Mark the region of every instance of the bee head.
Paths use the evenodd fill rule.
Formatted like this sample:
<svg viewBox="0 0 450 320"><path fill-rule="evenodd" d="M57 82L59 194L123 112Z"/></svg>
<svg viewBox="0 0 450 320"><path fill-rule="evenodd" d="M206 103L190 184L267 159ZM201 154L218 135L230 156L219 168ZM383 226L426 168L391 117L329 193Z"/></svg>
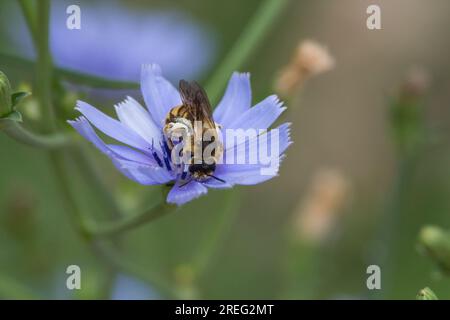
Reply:
<svg viewBox="0 0 450 320"><path fill-rule="evenodd" d="M215 163L209 164L205 162L198 164L191 164L189 167L189 171L192 176L193 179L190 179L189 182L193 180L197 181L202 182L210 178L212 178L219 181L223 183L227 183L222 179L217 177L213 174L216 168L216 164ZM187 183L182 185L185 186Z"/></svg>
<svg viewBox="0 0 450 320"><path fill-rule="evenodd" d="M215 163L209 164L205 162L198 164L193 164L189 166L189 171L193 176L198 175L206 175L206 176L210 175L214 172L216 168L216 164Z"/></svg>

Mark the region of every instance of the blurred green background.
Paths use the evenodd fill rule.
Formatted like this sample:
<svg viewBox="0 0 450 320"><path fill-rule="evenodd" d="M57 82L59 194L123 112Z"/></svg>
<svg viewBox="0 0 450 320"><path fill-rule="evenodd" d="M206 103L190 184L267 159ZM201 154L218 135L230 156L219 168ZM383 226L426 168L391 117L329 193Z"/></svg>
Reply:
<svg viewBox="0 0 450 320"><path fill-rule="evenodd" d="M299 41L312 38L325 45L336 60L335 69L307 82L301 90L287 99L288 110L281 119L292 123L292 145L288 150L278 178L257 186L237 187L235 191L210 190L208 195L186 205L176 212L126 234L119 243L122 259L186 292L188 297L216 299L337 298L378 298L411 299L423 287L430 286L440 298L450 298L450 280L440 274L432 261L420 253L417 239L421 227L429 224L450 228L450 139L450 74L449 1L435 0L432 5L425 0L369 1L354 0L326 1L292 1L252 57L240 71L250 71L254 103L274 92L273 84L280 69L288 63ZM152 290L152 297L162 297L151 284L126 270L113 270L77 233L72 224L46 152L20 145L4 135L0 136L0 298L14 298L26 293L33 297L52 298L109 298L113 290L128 290L117 288L117 274L132 277ZM421 147L413 170L408 171L400 202L389 211L399 172L400 156L392 137L389 107L401 89L410 67L422 67L432 79L421 104L424 124L431 138ZM119 4L144 12L159 9L174 9L185 13L211 32L216 44L213 62L198 77L203 83L228 51L262 1L226 1L186 0L182 1L123 1ZM316 176L324 168L332 168L340 174L348 187L348 193L324 239L311 243L295 236L299 226L294 222L307 200ZM99 174L105 178L124 209L153 201L158 188L141 186L121 176L106 158L86 143L86 151L95 157ZM74 172L73 181L79 201L86 212L94 213L99 221L110 218L103 210L93 188ZM0 67L15 88L32 79L31 70L0 60ZM65 286L67 265L78 264L82 271L82 290L68 291ZM382 11L382 30L367 30L366 25L366 8L373 3L379 4ZM371 291L366 288L366 267L373 264L381 267L382 290ZM88 101L106 111L122 98L90 97ZM7 33L4 28L0 33L0 52L10 51ZM208 260L204 272L192 278L193 266L204 258ZM0 9L4 15L11 6L16 6L15 13L21 14L16 1L2 1ZM218 225L223 225L222 233L216 240Z"/></svg>

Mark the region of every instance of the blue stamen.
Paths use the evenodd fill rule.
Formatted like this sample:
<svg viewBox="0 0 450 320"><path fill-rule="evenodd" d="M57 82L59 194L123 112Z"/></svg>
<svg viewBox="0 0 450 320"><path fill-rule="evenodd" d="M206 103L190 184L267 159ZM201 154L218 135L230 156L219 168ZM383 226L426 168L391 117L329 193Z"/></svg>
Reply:
<svg viewBox="0 0 450 320"><path fill-rule="evenodd" d="M171 151L169 148L169 147L166 141L164 140L163 142L163 146L165 151L167 155L170 155Z"/></svg>
<svg viewBox="0 0 450 320"><path fill-rule="evenodd" d="M163 164L160 158L154 148L154 142L152 139L152 144L151 149L152 155L155 160L160 167L163 167Z"/></svg>
<svg viewBox="0 0 450 320"><path fill-rule="evenodd" d="M163 142L162 144L160 141L160 146L164 152L165 153L163 158L166 166L167 170L170 171L172 170L171 165L169 160L169 156L168 147L166 148L165 146L167 145Z"/></svg>

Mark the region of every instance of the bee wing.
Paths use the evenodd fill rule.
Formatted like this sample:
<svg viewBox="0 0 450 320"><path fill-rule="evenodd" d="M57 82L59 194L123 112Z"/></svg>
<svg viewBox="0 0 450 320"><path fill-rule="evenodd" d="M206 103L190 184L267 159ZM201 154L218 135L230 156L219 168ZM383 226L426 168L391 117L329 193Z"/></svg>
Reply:
<svg viewBox="0 0 450 320"><path fill-rule="evenodd" d="M203 121L205 125L214 128L215 124L213 120L212 111L210 103L206 93L202 87L196 82L188 82L184 80L180 80L179 87L182 100L183 104L187 107L188 111L193 119L197 121Z"/></svg>

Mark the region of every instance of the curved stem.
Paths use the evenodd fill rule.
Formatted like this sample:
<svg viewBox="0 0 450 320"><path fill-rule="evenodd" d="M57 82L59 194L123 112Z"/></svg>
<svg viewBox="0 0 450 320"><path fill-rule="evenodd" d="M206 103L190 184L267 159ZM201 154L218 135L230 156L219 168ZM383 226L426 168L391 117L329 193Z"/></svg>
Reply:
<svg viewBox="0 0 450 320"><path fill-rule="evenodd" d="M210 80L206 88L210 99L213 104L216 104L224 87L232 72L240 68L245 61L253 54L263 39L267 32L280 16L284 8L289 0L265 0L255 13L243 32L239 37L223 61L219 66Z"/></svg>
<svg viewBox="0 0 450 320"><path fill-rule="evenodd" d="M71 182L68 175L69 171L65 160L63 151L60 150L51 152L51 158L56 172L56 176L59 180L64 202L67 206L67 210L71 216L79 232L92 250L107 264L117 270L132 274L151 284L166 295L170 297L175 297L175 293L171 291L170 286L162 276L158 274L154 274L145 269L141 268L122 256L117 250L112 243L108 244L95 238L91 228L91 223L84 214L80 211L70 186ZM113 235L113 233L108 233L108 235ZM115 231L114 235L119 234Z"/></svg>
<svg viewBox="0 0 450 320"><path fill-rule="evenodd" d="M70 187L70 179L68 175L69 170L65 165L65 153L61 150L60 150L50 152L50 159L53 165L56 174L57 182L59 182L62 197L67 207L67 210L79 234L86 240L90 240L90 233L86 231L88 223L85 217L81 214L77 204L76 200L72 194Z"/></svg>
<svg viewBox="0 0 450 320"><path fill-rule="evenodd" d="M173 205L169 205L163 201L150 209L145 211L140 214L131 215L115 221L102 223L102 225L92 225L87 228L87 232L91 235L95 237L100 237L115 236L125 232L129 231L145 224L158 218L163 216L168 213L173 211L177 208Z"/></svg>
<svg viewBox="0 0 450 320"><path fill-rule="evenodd" d="M0 130L5 132L8 136L15 140L19 142L30 146L39 148L44 149L53 149L62 147L68 144L69 137L61 134L51 134L43 135L35 133L25 128L20 124L17 121L4 119Z"/></svg>
<svg viewBox="0 0 450 320"><path fill-rule="evenodd" d="M117 80L113 80L76 71L58 67L54 67L54 73L56 77L74 83L93 88L112 89L139 89L140 84L136 82ZM4 53L0 53L0 60L2 64L10 66L16 66L24 70L29 70L35 66L35 62L26 58L21 57L3 52Z"/></svg>
<svg viewBox="0 0 450 320"><path fill-rule="evenodd" d="M91 75L75 71L62 68L55 68L56 74L63 79L77 84L81 84L90 87L94 88L113 89L139 89L140 84L136 82L117 80L113 80L98 76Z"/></svg>
<svg viewBox="0 0 450 320"><path fill-rule="evenodd" d="M99 250L97 239L93 238L89 228L91 225L88 219L80 210L77 204L76 198L71 189L71 181L69 177L70 170L66 165L68 160L64 157L71 155L69 151L74 149L68 149L54 150L50 152L50 158L56 171L56 176L60 183L63 197L65 197L64 201L79 232L94 251L98 252L100 257L111 266L120 268L131 273L140 273L144 278L164 292L169 292L170 287L165 282L163 278L155 275L148 275L147 270L136 272L137 267L118 256L113 248L107 250L103 249ZM36 36L35 43L37 47L38 57L36 66L37 84L37 92L38 100L43 110L45 121L45 129L53 133L56 129L56 124L54 112L52 104L52 97L51 86L53 77L52 72L52 61L48 46L48 23L50 12L50 4L48 0L40 0L38 4L38 24L42 29L39 33L31 32ZM127 230L144 221L155 218L163 212L163 210L156 210L153 215L148 213L145 215L133 217L122 220L118 223L114 224L115 228L101 229L105 234L117 234L116 228L121 231ZM30 23L30 29L34 28Z"/></svg>
<svg viewBox="0 0 450 320"><path fill-rule="evenodd" d="M101 200L106 210L110 212L112 218L120 218L123 214L122 210L104 178L104 177L99 170L91 156L86 152L83 145L77 141L73 147L70 150L71 157L78 166L79 170L84 176L86 181L88 181L90 186L102 199Z"/></svg>

